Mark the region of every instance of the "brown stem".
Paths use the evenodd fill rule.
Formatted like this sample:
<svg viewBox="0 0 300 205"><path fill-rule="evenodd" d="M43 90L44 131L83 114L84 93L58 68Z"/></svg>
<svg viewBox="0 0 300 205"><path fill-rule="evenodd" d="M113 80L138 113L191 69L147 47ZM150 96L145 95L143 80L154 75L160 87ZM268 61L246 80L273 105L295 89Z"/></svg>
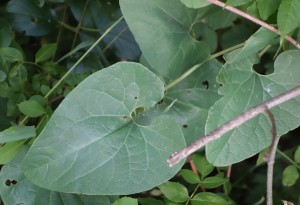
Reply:
<svg viewBox="0 0 300 205"><path fill-rule="evenodd" d="M279 30L272 26L250 15L240 10L226 4L218 0L207 0L208 2L223 8L229 11L245 18L257 24L262 26L271 31L278 34L279 35L281 35L281 33ZM296 40L291 37L287 35L286 34L285 39L291 43L296 47L299 49L300 49L300 45Z"/></svg>
<svg viewBox="0 0 300 205"><path fill-rule="evenodd" d="M283 103L296 97L300 95L300 86L298 86L280 95L273 98L254 107L250 109L234 119L222 125L214 130L203 137L197 140L189 146L177 152L173 153L171 157L167 159L169 166L171 167L187 157L210 142L220 138L221 136L235 128L241 125L247 121L255 117L259 114L264 113L266 108L270 109Z"/></svg>
<svg viewBox="0 0 300 205"><path fill-rule="evenodd" d="M267 180L267 205L273 205L273 172L275 160L276 151L279 140L279 137L277 137L276 127L275 120L274 116L266 106L265 108L265 112L269 119L272 126L271 132L272 134L272 143L270 147L270 150L268 154L268 161Z"/></svg>

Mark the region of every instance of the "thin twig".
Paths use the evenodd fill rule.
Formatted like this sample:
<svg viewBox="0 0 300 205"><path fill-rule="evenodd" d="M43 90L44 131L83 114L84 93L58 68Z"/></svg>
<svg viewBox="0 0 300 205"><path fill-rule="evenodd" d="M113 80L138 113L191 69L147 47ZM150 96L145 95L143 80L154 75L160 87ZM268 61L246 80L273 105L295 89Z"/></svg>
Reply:
<svg viewBox="0 0 300 205"><path fill-rule="evenodd" d="M270 147L270 151L268 153L267 160L268 164L267 177L267 205L273 205L273 172L275 160L276 151L280 137L277 137L275 120L274 116L271 112L266 106L265 108L265 112L269 119L272 126L271 132L272 134L272 143Z"/></svg>
<svg viewBox="0 0 300 205"><path fill-rule="evenodd" d="M240 10L226 4L218 0L207 0L208 2L216 5L225 9L229 11L245 18L257 24L262 26L271 31L278 34L279 35L281 35L281 33L279 30L272 26L250 15ZM287 35L286 34L285 39L288 41L293 44L293 45L299 49L300 49L300 45L296 40L291 37Z"/></svg>
<svg viewBox="0 0 300 205"><path fill-rule="evenodd" d="M259 114L264 113L266 108L270 109L283 103L296 97L300 95L300 86L298 86L280 95L273 98L254 107L250 109L234 119L221 126L217 128L213 131L201 138L197 140L189 146L177 152L173 153L171 157L167 161L170 167L171 167L187 157L210 142L220 138L221 136L235 128L241 125L247 121L255 117Z"/></svg>

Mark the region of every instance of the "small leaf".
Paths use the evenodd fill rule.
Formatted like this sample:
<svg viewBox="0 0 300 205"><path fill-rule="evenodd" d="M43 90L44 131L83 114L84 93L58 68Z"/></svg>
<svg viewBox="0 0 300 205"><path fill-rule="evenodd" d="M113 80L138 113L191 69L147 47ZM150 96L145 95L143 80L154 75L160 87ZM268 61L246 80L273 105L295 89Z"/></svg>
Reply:
<svg viewBox="0 0 300 205"><path fill-rule="evenodd" d="M197 169L201 175L202 180L204 178L212 172L214 168L214 166L209 163L204 155L194 154L192 157L192 159Z"/></svg>
<svg viewBox="0 0 300 205"><path fill-rule="evenodd" d="M49 59L54 56L57 48L57 44L55 43L51 43L53 44L48 44L41 47L37 52L35 56L35 63L38 63L43 62Z"/></svg>
<svg viewBox="0 0 300 205"><path fill-rule="evenodd" d="M258 166L263 163L265 163L264 156L265 158L265 154L269 152L269 148L266 148L260 152L257 159L256 164L256 166Z"/></svg>
<svg viewBox="0 0 300 205"><path fill-rule="evenodd" d="M139 198L138 200L140 204L145 205L163 205L165 204L161 201L153 198Z"/></svg>
<svg viewBox="0 0 300 205"><path fill-rule="evenodd" d="M196 184L200 182L200 180L199 176L192 171L187 169L182 169L180 172L182 176L184 179L185 180L190 183L192 184Z"/></svg>
<svg viewBox="0 0 300 205"><path fill-rule="evenodd" d="M224 184L225 183L229 181L228 178L213 176L215 177L208 177L204 179L201 183L204 187L210 189L215 188L219 186Z"/></svg>
<svg viewBox="0 0 300 205"><path fill-rule="evenodd" d="M135 199L128 197L124 197L122 198L121 198L115 201L112 205L138 205L138 203L137 199Z"/></svg>
<svg viewBox="0 0 300 205"><path fill-rule="evenodd" d="M0 143L3 143L15 141L23 139L27 139L35 136L36 134L34 126L13 126L1 132L0 133Z"/></svg>
<svg viewBox="0 0 300 205"><path fill-rule="evenodd" d="M179 183L175 182L169 182L169 181L164 183L157 187L161 190L165 197L171 201L176 202L184 202L188 200L189 198L188 192L186 187Z"/></svg>
<svg viewBox="0 0 300 205"><path fill-rule="evenodd" d="M0 47L7 47L11 44L13 37L14 39L14 34L10 24L5 20L3 19L5 18L1 18L0 21Z"/></svg>
<svg viewBox="0 0 300 205"><path fill-rule="evenodd" d="M281 33L281 43L283 39L287 34L295 29L299 26L300 20L300 11L299 13L300 5L300 0L282 0L278 10L277 21L278 23L278 27Z"/></svg>
<svg viewBox="0 0 300 205"><path fill-rule="evenodd" d="M278 8L280 4L281 0L257 0L257 7L259 11L260 16L262 19L263 20L267 20Z"/></svg>
<svg viewBox="0 0 300 205"><path fill-rule="evenodd" d="M11 161L17 154L22 147L25 141L26 140L21 140L19 141L9 142L0 147L0 164L5 164Z"/></svg>
<svg viewBox="0 0 300 205"><path fill-rule="evenodd" d="M10 62L14 62L18 61L19 62L23 61L23 56L22 54L18 49L9 47L4 47L0 48L0 58L4 60L5 61Z"/></svg>
<svg viewBox="0 0 300 205"><path fill-rule="evenodd" d="M211 4L212 3L210 3L206 0L181 0L181 2L189 8L197 9L200 8L205 7Z"/></svg>
<svg viewBox="0 0 300 205"><path fill-rule="evenodd" d="M286 167L283 172L282 180L282 184L285 186L290 187L288 186L293 186L296 182L299 177L299 174L296 166L292 165L291 165L287 167Z"/></svg>
<svg viewBox="0 0 300 205"><path fill-rule="evenodd" d="M28 116L31 117L38 117L44 114L45 114L45 110L41 104L37 102L32 100L27 100L29 101L24 101L19 104L18 105L19 109L23 114Z"/></svg>
<svg viewBox="0 0 300 205"><path fill-rule="evenodd" d="M300 163L300 147L299 145L296 151L295 150L294 158L297 163Z"/></svg>
<svg viewBox="0 0 300 205"><path fill-rule="evenodd" d="M232 203L226 200L220 196L216 194L209 192L202 192L204 193L199 193L197 194L191 199L192 205L228 205Z"/></svg>

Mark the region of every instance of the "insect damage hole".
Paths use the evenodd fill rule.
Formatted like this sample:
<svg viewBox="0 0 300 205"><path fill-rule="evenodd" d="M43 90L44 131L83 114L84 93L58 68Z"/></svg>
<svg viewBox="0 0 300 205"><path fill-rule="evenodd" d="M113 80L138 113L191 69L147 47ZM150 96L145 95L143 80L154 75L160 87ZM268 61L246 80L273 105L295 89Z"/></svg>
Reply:
<svg viewBox="0 0 300 205"><path fill-rule="evenodd" d="M209 87L209 81L208 80L204 80L203 82L202 80L202 85L206 86L206 89L210 88Z"/></svg>

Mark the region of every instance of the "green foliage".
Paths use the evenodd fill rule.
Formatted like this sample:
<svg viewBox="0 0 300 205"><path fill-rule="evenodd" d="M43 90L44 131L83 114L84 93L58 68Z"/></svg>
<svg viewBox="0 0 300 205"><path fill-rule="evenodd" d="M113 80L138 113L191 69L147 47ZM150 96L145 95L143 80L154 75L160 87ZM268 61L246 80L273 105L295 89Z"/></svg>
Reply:
<svg viewBox="0 0 300 205"><path fill-rule="evenodd" d="M30 204L135 205L139 203L144 205L201 204L236 204L254 204L265 194L261 189L248 187L262 187L265 183L265 173L260 175L265 163L253 164L253 160L245 160L261 152L258 162L262 162L263 151L271 144L271 126L267 117L262 114L207 145L205 154L195 154L191 157L196 169L191 170L183 161L170 169L166 159L173 153L190 144L195 140L244 112L248 109L299 85L300 52L284 41L286 34L299 39L300 0L269 1L229 0L225 4L236 6L252 15L278 27L281 33L280 40L275 33L244 20L235 14L202 0L138 0L105 1L41 0L10 0L1 4L0 31L0 164L3 164L0 174L0 195L4 204ZM288 198L299 200L290 194L299 188L299 170L300 154L299 141L287 135L293 147L279 147L286 150L278 161L286 159L293 165L282 163L275 164L275 171L280 177L274 178L277 201ZM299 96L270 110L276 118L277 133L279 138L300 125ZM225 175L224 168L214 167L231 165L237 162L230 180ZM125 196L118 200L118 195L136 194L132 198ZM248 198L240 199L246 189Z"/></svg>

